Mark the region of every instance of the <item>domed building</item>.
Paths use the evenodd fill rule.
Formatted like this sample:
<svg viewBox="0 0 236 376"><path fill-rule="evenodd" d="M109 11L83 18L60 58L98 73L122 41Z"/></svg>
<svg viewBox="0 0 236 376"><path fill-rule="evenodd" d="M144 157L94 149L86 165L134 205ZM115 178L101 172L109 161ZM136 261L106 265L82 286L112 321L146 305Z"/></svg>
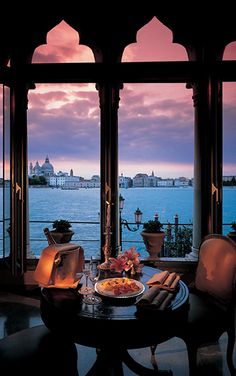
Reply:
<svg viewBox="0 0 236 376"><path fill-rule="evenodd" d="M46 156L45 161L41 167L37 161L34 167L33 166L31 162L30 165L30 176L34 176L32 175L39 176L43 176L46 178L54 175L54 168L52 164L50 163L49 158L50 157Z"/></svg>
<svg viewBox="0 0 236 376"><path fill-rule="evenodd" d="M45 176L45 177L54 175L54 169L53 165L49 162L49 158L50 157L46 156L45 161L41 168L41 173L42 171L43 176Z"/></svg>

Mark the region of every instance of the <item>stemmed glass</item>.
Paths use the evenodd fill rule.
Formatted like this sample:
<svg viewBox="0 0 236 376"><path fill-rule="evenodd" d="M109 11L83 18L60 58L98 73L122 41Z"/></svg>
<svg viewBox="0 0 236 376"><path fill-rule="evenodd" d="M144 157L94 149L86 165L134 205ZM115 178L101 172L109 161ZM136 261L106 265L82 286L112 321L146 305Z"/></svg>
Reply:
<svg viewBox="0 0 236 376"><path fill-rule="evenodd" d="M90 267L90 271L89 278L91 282L93 287L93 291L91 295L87 296L89 303L87 304L98 304L101 302L101 298L99 296L95 295L94 296L95 290L95 288L94 288L97 281L99 280L100 276L100 268L96 267L98 266L93 260L91 256Z"/></svg>
<svg viewBox="0 0 236 376"><path fill-rule="evenodd" d="M101 302L101 298L95 295L94 294L95 290L94 288L95 284L98 280L99 279L100 269L98 269L96 265L93 261L92 256L91 259L89 263L87 263L86 268L82 271L84 271L86 277L86 281L85 286L80 289L79 292L83 294L84 294L83 301L84 303L89 304L98 304ZM88 284L88 278L92 283L93 287L89 287Z"/></svg>
<svg viewBox="0 0 236 376"><path fill-rule="evenodd" d="M90 263L87 263L85 262L83 270L83 274L84 274L86 279L85 282L85 286L82 286L79 291L79 293L85 295L85 296L89 294L93 293L93 288L88 286L88 279L91 271L91 267ZM84 298L85 300L85 297Z"/></svg>

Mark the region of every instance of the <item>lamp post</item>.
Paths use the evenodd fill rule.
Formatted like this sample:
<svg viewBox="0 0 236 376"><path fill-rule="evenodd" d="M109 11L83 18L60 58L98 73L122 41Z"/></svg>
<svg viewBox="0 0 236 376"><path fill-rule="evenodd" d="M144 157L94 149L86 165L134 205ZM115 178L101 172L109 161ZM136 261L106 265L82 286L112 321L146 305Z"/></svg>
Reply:
<svg viewBox="0 0 236 376"><path fill-rule="evenodd" d="M120 226L120 242L119 253L122 253L122 225L128 229L129 231L134 232L138 230L140 225L142 221L142 214L143 214L139 208L138 207L134 213L135 218L135 222L137 227L130 227L128 221L122 218L122 211L124 207L124 202L125 200L121 194L119 196L119 212L120 218L119 216Z"/></svg>

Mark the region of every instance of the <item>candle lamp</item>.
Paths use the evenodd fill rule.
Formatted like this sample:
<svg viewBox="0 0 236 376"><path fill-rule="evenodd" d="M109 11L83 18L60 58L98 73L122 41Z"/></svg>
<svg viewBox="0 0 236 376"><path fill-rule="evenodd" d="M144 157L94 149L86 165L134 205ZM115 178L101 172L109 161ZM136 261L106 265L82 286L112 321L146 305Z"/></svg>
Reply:
<svg viewBox="0 0 236 376"><path fill-rule="evenodd" d="M111 204L110 197L111 195L110 188L106 183L106 192L107 198L106 203L107 207L106 208L106 222L104 236L105 234L105 243L103 247L102 248L104 256L104 261L99 267L100 269L105 270L109 270L110 268L110 261L109 259L111 255L111 247L110 243L111 243L110 239L111 235Z"/></svg>

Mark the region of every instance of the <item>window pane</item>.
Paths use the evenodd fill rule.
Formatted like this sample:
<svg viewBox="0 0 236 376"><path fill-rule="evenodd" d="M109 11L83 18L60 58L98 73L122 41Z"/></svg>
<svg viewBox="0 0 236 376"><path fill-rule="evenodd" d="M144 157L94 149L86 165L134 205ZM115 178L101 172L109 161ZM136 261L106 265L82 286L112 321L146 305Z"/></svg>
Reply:
<svg viewBox="0 0 236 376"><path fill-rule="evenodd" d="M232 230L230 226L231 222L236 221L236 151L235 147L236 133L236 83L234 82L223 83L223 225L223 233L226 234Z"/></svg>
<svg viewBox="0 0 236 376"><path fill-rule="evenodd" d="M193 172L193 118L192 91L186 89L184 84L128 84L121 93L119 132L119 161L120 181L128 184L120 184L120 192L125 199L125 204L122 213L122 218L134 223L134 213L138 206L143 213L143 222L154 219L156 213L161 222L165 224L164 229L169 221L172 225L172 236L177 228L173 225L177 219L176 214L180 224L185 224L188 228L192 228L193 192L192 184ZM132 232L122 225L123 248L133 245L135 240L138 249L143 257L147 256L140 234L142 225L138 231ZM187 249L176 252L180 245L170 243L166 250L162 252L162 256L183 256L190 251L189 242Z"/></svg>
<svg viewBox="0 0 236 376"><path fill-rule="evenodd" d="M72 241L84 246L86 257L97 256L100 248L100 228L99 221L100 201L100 166L99 162L100 156L99 143L100 135L98 96L94 84L85 85L64 85L37 85L36 90L30 92L29 99L29 170L30 180L29 199L30 239L30 250L38 257L43 249L47 244L43 231L44 226L52 230L52 222L61 219L67 220L71 223L74 233Z"/></svg>

